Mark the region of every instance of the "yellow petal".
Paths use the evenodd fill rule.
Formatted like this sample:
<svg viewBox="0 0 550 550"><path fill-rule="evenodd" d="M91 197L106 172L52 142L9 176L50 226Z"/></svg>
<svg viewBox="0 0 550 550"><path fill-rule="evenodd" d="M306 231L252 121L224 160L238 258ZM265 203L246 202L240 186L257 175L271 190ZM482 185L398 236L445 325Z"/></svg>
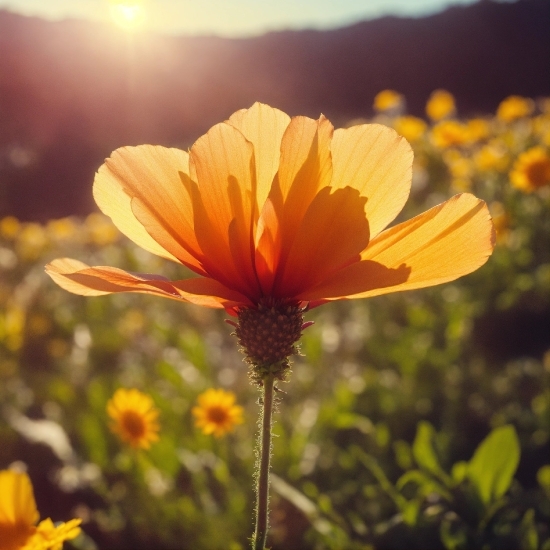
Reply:
<svg viewBox="0 0 550 550"><path fill-rule="evenodd" d="M331 146L333 173L331 185L335 188L352 187L358 190L360 194L368 199L365 208L372 239L392 221L402 209L408 197L411 185L413 153L409 143L392 129L385 126L374 124L365 124L335 131Z"/></svg>
<svg viewBox="0 0 550 550"><path fill-rule="evenodd" d="M447 201L410 220L385 231L372 241L362 254L362 261L338 271L315 288L300 295L299 299L311 301L345 298L360 298L436 285L453 280L474 271L486 262L494 247L495 238L494 229L486 204L469 193L452 197Z"/></svg>
<svg viewBox="0 0 550 550"><path fill-rule="evenodd" d="M258 211L261 211L268 195L275 175L279 167L281 143L283 135L290 122L290 117L285 113L262 103L255 103L251 108L238 111L229 118L228 123L240 130L246 139L253 144L255 160L257 191L256 189Z"/></svg>
<svg viewBox="0 0 550 550"><path fill-rule="evenodd" d="M14 524L19 523L31 527L39 519L39 515L36 506L31 482L27 474L10 470L2 470L0 473L0 524Z"/></svg>
<svg viewBox="0 0 550 550"><path fill-rule="evenodd" d="M181 182L180 173L188 174L189 155L184 151L149 145L143 145L138 147L126 147L116 150L99 170L94 181L94 198L100 209L113 220L114 224L127 236L144 249L163 257L181 262L202 274L201 263L197 260L201 255L193 230L193 214L190 198Z"/></svg>
<svg viewBox="0 0 550 550"><path fill-rule="evenodd" d="M242 304L250 305L249 300L241 294L228 288L216 281L202 277L179 281L171 281L158 275L140 274L129 273L113 267L91 267L76 260L64 258L55 260L46 266L46 271L58 285L72 293L87 296L96 296L121 292L134 292L151 294L214 308L229 307Z"/></svg>

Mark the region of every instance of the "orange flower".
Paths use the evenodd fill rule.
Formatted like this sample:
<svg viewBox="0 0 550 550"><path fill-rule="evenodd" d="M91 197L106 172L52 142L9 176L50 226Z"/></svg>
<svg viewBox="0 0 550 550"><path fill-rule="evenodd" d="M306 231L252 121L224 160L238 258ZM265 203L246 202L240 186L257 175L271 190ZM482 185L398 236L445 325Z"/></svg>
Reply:
<svg viewBox="0 0 550 550"><path fill-rule="evenodd" d="M494 248L494 230L486 204L468 193L456 196L418 216L384 231L402 209L410 192L413 154L408 142L387 126L364 124L337 131L323 115L317 121L301 116L290 118L281 111L256 102L250 109L237 111L228 120L213 127L192 146L190 152L149 145L122 148L115 151L97 173L94 184L95 201L121 231L146 250L189 267L198 277L172 281L159 275L137 274L110 267L91 267L75 259L55 259L45 270L60 286L74 293L89 296L129 291L153 294L210 307L222 307L232 313L266 303L318 305L327 301L367 297L441 284L471 272L484 264Z"/></svg>

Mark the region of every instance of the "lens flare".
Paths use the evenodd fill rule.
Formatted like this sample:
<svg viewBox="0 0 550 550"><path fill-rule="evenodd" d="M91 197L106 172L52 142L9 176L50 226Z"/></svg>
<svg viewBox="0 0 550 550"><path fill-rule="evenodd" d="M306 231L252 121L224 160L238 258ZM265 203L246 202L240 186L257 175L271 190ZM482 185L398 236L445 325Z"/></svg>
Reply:
<svg viewBox="0 0 550 550"><path fill-rule="evenodd" d="M145 20L144 10L142 4L138 2L126 1L112 1L110 7L110 12L111 18L116 25L126 31L136 31L142 28Z"/></svg>

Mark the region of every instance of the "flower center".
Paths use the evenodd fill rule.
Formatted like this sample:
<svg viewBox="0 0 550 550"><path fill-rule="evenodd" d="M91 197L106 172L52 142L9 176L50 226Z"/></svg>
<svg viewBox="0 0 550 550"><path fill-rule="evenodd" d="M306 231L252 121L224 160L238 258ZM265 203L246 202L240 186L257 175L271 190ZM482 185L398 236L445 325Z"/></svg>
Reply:
<svg viewBox="0 0 550 550"><path fill-rule="evenodd" d="M212 406L208 408L207 415L210 422L221 425L225 423L228 418L228 414L226 409L219 406Z"/></svg>
<svg viewBox="0 0 550 550"><path fill-rule="evenodd" d="M145 432L145 425L142 416L134 411L126 411L122 418L122 425L127 433L133 438L138 438L143 436Z"/></svg>
<svg viewBox="0 0 550 550"><path fill-rule="evenodd" d="M274 303L261 303L255 308L242 308L237 315L239 320L235 332L247 361L252 366L252 378L260 382L267 367L281 379L284 379L284 371L289 368L288 358L298 352L295 345L301 336L303 321L303 310L296 304ZM272 369L276 365L279 369Z"/></svg>
<svg viewBox="0 0 550 550"><path fill-rule="evenodd" d="M526 173L529 181L533 186L538 187L542 186L550 182L550 160L546 159L540 159L530 164L526 169Z"/></svg>

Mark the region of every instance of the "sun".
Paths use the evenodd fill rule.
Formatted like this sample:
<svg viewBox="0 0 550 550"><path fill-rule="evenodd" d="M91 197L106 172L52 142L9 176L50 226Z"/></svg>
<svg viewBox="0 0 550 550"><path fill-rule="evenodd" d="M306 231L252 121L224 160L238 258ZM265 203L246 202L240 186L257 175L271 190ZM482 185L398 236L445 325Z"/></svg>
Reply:
<svg viewBox="0 0 550 550"><path fill-rule="evenodd" d="M143 27L145 20L145 15L142 3L130 0L111 0L110 5L110 15L113 22L126 31L137 31Z"/></svg>

